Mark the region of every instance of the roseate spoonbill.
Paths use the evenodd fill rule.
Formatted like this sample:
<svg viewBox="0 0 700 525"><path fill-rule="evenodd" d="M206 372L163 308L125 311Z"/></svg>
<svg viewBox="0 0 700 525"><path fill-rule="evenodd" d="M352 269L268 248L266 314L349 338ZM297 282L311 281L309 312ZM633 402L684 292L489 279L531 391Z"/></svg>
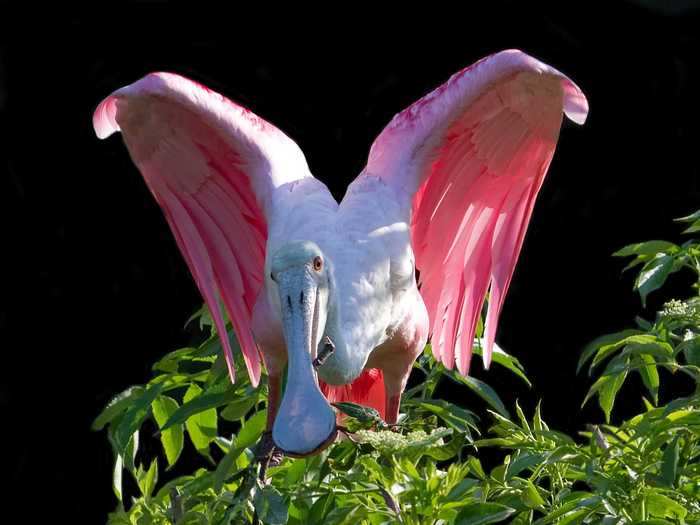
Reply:
<svg viewBox="0 0 700 525"><path fill-rule="evenodd" d="M434 356L446 366L468 374L476 321L489 289L483 360L488 367L498 319L535 202L557 144L563 114L582 125L589 109L584 95L572 81L553 68L515 49L489 56L452 76L448 81L394 117L372 145L366 166L338 204L323 183L312 177L301 149L285 134L255 114L203 86L172 73L154 73L109 95L96 109L92 123L100 139L121 130L127 147L167 220L220 334L226 333L220 299L232 321L252 383L258 385L263 358L269 378L268 430L279 449L294 456L316 453L336 436L336 416L328 401L349 400L376 407L390 424L397 420L401 395L415 359L431 336ZM230 342L221 338L231 380L235 379ZM288 377L284 393L280 392L285 365ZM420 287L416 284L416 269L420 270Z"/></svg>

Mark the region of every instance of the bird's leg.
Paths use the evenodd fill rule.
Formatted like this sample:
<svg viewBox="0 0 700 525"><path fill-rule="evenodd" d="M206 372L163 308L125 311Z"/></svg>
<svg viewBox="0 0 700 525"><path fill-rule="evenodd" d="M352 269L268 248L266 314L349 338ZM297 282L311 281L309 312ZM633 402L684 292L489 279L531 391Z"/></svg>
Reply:
<svg viewBox="0 0 700 525"><path fill-rule="evenodd" d="M268 377L268 408L266 426L266 432L271 432L273 427L274 422L279 406L281 397L282 377L281 373L271 374Z"/></svg>
<svg viewBox="0 0 700 525"><path fill-rule="evenodd" d="M385 422L390 425L395 425L398 419L402 392L412 369L413 362L415 358L415 351L406 352L394 353L394 359L383 368L385 395Z"/></svg>
<svg viewBox="0 0 700 525"><path fill-rule="evenodd" d="M385 375L385 394L386 398L385 405L385 422L389 425L394 425L397 423L399 414L402 392L403 390L402 381L397 381L387 380Z"/></svg>
<svg viewBox="0 0 700 525"><path fill-rule="evenodd" d="M401 397L401 393L394 394L390 394L387 391L386 408L386 424L393 425L397 423L399 413Z"/></svg>
<svg viewBox="0 0 700 525"><path fill-rule="evenodd" d="M272 436L272 429L279 407L281 396L282 378L281 373L269 373L268 378L268 407L266 427L257 446L255 455L257 460L262 462L261 479L264 479L265 472L268 466L277 466L281 461L284 455L275 446Z"/></svg>
<svg viewBox="0 0 700 525"><path fill-rule="evenodd" d="M376 366L382 369L385 389L385 422L390 425L395 425L398 420L401 398L409 376L412 370L414 361L422 351L425 345L427 330L427 313L423 319L409 319L406 324L398 329L395 336L378 348Z"/></svg>

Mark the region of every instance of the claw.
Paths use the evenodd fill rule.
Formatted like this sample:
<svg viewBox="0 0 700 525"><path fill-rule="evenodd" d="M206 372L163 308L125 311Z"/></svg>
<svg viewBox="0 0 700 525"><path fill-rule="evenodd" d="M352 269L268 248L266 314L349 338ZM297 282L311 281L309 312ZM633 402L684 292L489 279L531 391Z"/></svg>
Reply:
<svg viewBox="0 0 700 525"><path fill-rule="evenodd" d="M272 438L272 430L267 430L262 433L260 440L256 446L254 452L255 460L261 462L265 461L274 451L276 447Z"/></svg>
<svg viewBox="0 0 700 525"><path fill-rule="evenodd" d="M259 462L261 466L258 478L261 482L266 483L266 473L268 468L278 466L284 458L284 452L276 446L273 440L271 429L263 432L260 440L254 451L255 461Z"/></svg>
<svg viewBox="0 0 700 525"><path fill-rule="evenodd" d="M268 463L268 467L274 467L279 466L282 462L284 458L284 454L281 450L276 447L274 447L272 452Z"/></svg>

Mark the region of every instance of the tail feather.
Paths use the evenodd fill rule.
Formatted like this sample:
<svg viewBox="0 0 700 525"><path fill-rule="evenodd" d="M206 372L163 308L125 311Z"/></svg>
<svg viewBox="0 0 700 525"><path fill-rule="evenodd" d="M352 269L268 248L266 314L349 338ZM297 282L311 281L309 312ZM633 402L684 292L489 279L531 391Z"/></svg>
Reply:
<svg viewBox="0 0 700 525"><path fill-rule="evenodd" d="M385 412L386 402L383 375L381 369L365 369L351 384L345 385L329 385L319 380L319 384L321 391L330 403L343 402L351 402L371 407L377 410L383 419L386 417Z"/></svg>

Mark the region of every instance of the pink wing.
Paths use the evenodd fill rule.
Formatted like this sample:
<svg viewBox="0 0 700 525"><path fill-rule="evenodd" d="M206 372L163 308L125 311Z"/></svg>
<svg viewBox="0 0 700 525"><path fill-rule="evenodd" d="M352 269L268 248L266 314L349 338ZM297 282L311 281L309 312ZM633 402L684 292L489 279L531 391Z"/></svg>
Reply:
<svg viewBox="0 0 700 525"><path fill-rule="evenodd" d="M468 374L476 323L490 285L490 294L485 332L484 364L489 367L498 318L517 260L535 200L555 150L563 113L579 125L585 121L588 105L584 95L574 83L556 70L517 50L509 50L492 55L453 75L447 82L394 117L372 145L365 174L379 176L395 189L406 214L411 214L411 236L417 267L420 271L421 293L430 317L433 353L449 369L456 363L461 374Z"/></svg>
<svg viewBox="0 0 700 525"><path fill-rule="evenodd" d="M268 219L272 210L272 195L275 189L287 183L310 176L304 156L294 142L276 128L247 110L203 86L175 74L153 73L130 85L118 90L101 102L94 113L93 124L98 137L105 138L117 131L122 131L126 146L167 219L178 245L211 312L222 343L231 381L235 378L233 358L220 301L225 305L239 341L252 383L257 386L260 375L260 359L251 331L252 310L263 281Z"/></svg>

